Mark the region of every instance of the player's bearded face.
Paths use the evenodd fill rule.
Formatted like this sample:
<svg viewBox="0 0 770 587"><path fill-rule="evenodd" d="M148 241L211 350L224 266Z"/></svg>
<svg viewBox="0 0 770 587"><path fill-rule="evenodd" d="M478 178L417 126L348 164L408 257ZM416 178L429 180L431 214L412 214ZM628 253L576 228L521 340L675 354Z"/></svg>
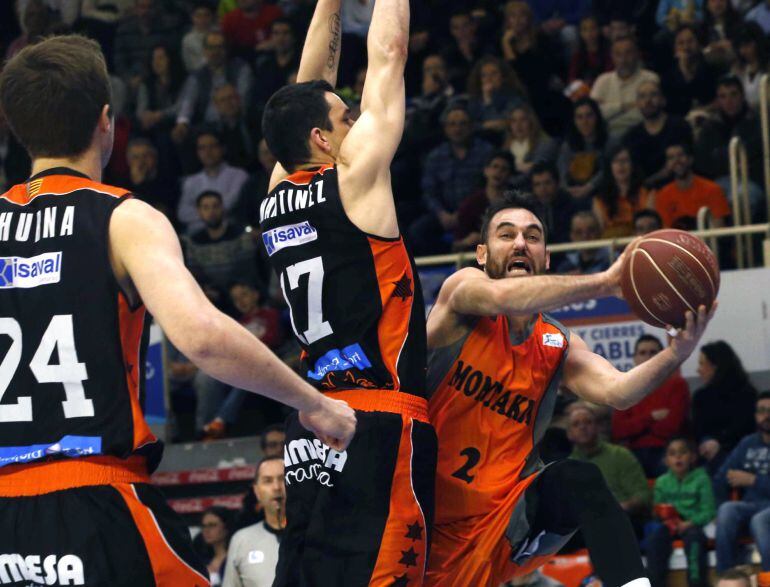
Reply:
<svg viewBox="0 0 770 587"><path fill-rule="evenodd" d="M486 245L479 245L477 252L477 259L491 278L520 277L545 273L549 265L549 254L546 247L542 225L535 215L525 209L508 209L497 213L490 224Z"/></svg>

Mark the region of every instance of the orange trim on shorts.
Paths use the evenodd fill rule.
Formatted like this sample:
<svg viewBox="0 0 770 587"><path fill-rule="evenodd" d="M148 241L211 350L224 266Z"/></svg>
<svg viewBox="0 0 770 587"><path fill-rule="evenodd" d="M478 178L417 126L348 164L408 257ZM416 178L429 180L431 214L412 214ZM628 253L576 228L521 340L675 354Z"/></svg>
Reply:
<svg viewBox="0 0 770 587"><path fill-rule="evenodd" d="M107 456L97 456L61 460L9 465L0 469L0 497L21 497L39 495L52 492L86 486L125 483L150 483L145 457L135 456L124 459Z"/></svg>
<svg viewBox="0 0 770 587"><path fill-rule="evenodd" d="M137 528L144 542L155 580L155 587L211 587L208 579L196 571L177 555L167 542L161 531L151 510L140 501L132 486L123 484L114 487L122 496Z"/></svg>
<svg viewBox="0 0 770 587"><path fill-rule="evenodd" d="M395 584L406 584L417 587L423 584L426 562L426 552L427 530L424 516L412 486L412 456L413 448L412 437L413 421L405 420L403 426L390 494L389 512L382 538L377 560L369 582L369 587L386 587Z"/></svg>
<svg viewBox="0 0 770 587"><path fill-rule="evenodd" d="M379 411L399 414L429 424L427 402L424 398L402 392L388 390L352 389L324 393L327 397L345 401L354 409L367 412Z"/></svg>

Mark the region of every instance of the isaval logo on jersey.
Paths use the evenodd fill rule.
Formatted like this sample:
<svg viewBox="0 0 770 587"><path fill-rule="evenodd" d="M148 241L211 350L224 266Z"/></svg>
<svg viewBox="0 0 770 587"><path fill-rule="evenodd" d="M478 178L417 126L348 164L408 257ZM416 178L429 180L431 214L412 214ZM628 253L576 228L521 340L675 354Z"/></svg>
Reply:
<svg viewBox="0 0 770 587"><path fill-rule="evenodd" d="M262 236L268 255L270 256L287 247L298 246L318 239L317 230L307 221L295 224L288 225L265 231Z"/></svg>
<svg viewBox="0 0 770 587"><path fill-rule="evenodd" d="M50 252L28 258L18 257L0 257L0 289L21 288L32 288L43 285L59 282L61 277L62 252Z"/></svg>

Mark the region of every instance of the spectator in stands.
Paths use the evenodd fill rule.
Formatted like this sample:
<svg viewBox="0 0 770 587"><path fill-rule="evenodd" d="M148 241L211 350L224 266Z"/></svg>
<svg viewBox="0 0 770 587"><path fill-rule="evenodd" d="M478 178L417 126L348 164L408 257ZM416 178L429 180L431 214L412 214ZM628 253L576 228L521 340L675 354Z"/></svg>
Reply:
<svg viewBox="0 0 770 587"><path fill-rule="evenodd" d="M573 199L568 192L560 187L558 171L553 163L536 163L532 168L530 174L533 194L540 202L543 207L545 223L548 227L548 241L554 243L566 242L570 240L570 225L574 214L581 209L582 202Z"/></svg>
<svg viewBox="0 0 770 587"><path fill-rule="evenodd" d="M200 0L194 4L191 15L192 27L184 36L182 40L181 52L181 56L187 72L191 73L205 66L206 60L204 48L206 35L213 30L214 22L214 14L212 10L211 5L207 0Z"/></svg>
<svg viewBox="0 0 770 587"><path fill-rule="evenodd" d="M654 195L643 186L643 178L628 148L621 143L614 146L608 153L604 167L604 177L593 199L593 210L599 220L601 228L601 238L612 238L633 235L633 215L641 209L654 208Z"/></svg>
<svg viewBox="0 0 770 587"><path fill-rule="evenodd" d="M261 448L265 457L283 457L283 449L285 442L285 430L283 424L273 424L265 428L262 433L260 441Z"/></svg>
<svg viewBox="0 0 770 587"><path fill-rule="evenodd" d="M590 89L594 82L601 74L612 70L612 61L606 38L602 33L597 16L586 16L581 19L579 27L579 34L580 38L578 47L570 61L568 77L568 82L581 81Z"/></svg>
<svg viewBox="0 0 770 587"><path fill-rule="evenodd" d="M656 22L659 28L667 28L672 31L676 30L681 26L685 24L691 24L701 20L704 0L660 0L656 10Z"/></svg>
<svg viewBox="0 0 770 587"><path fill-rule="evenodd" d="M451 38L446 44L442 55L448 68L450 84L460 92L465 92L470 71L475 63L486 51L478 37L477 24L470 12L458 11L451 16L449 22L449 30Z"/></svg>
<svg viewBox="0 0 770 587"><path fill-rule="evenodd" d="M174 179L160 172L158 162L158 152L154 145L146 138L135 138L129 142L127 150L127 157L129 169L129 182L124 186L141 199L163 212L169 219L173 219L178 197L178 189Z"/></svg>
<svg viewBox="0 0 770 587"><path fill-rule="evenodd" d="M693 397L693 420L695 435L699 445L699 454L706 461L705 465L712 477L721 465L725 457L738 443L743 436L751 433L755 426L752 416L755 407L756 393L740 360L731 346L722 340L702 345L698 362L698 374L704 385L696 391Z"/></svg>
<svg viewBox="0 0 770 587"><path fill-rule="evenodd" d="M636 104L637 93L640 84L645 81L659 81L656 73L643 68L636 42L632 37L619 37L612 44L611 53L615 70L600 75L596 80L591 91L591 96L599 104L603 117L606 121L610 135L614 137L622 137L627 130L642 121L642 117Z"/></svg>
<svg viewBox="0 0 770 587"><path fill-rule="evenodd" d="M718 83L716 108L714 115L703 122L695 143L695 167L701 174L711 177L731 198L729 160L729 144L732 138L736 136L740 138L746 148L749 167L749 198L752 217L759 222L764 206L765 197L761 186L763 182L762 167L762 148L761 125L759 116L750 109L744 97L744 88L736 77L732 76L721 79ZM744 219L744 223L750 223L750 219Z"/></svg>
<svg viewBox="0 0 770 587"><path fill-rule="evenodd" d="M213 101L213 96L216 89L226 84L231 84L235 86L244 103L249 103L255 83L253 73L246 63L239 59L228 58L224 36L218 32L209 32L205 38L204 50L206 57L206 65L188 76L180 96L176 124L172 136L177 143L181 143L186 137L189 131L190 125L215 121L217 116Z"/></svg>
<svg viewBox="0 0 770 587"><path fill-rule="evenodd" d="M754 587L750 576L744 571L738 568L734 568L721 573L716 584L717 587Z"/></svg>
<svg viewBox="0 0 770 587"><path fill-rule="evenodd" d="M504 61L492 56L486 56L479 60L472 69L468 82L469 104L469 113L479 129L484 131L499 141L508 124L508 120L513 109L525 102L526 92L514 71Z"/></svg>
<svg viewBox="0 0 770 587"><path fill-rule="evenodd" d="M550 0L546 1L531 2L532 9L542 31L547 35L555 40L566 49L566 61L572 55L577 48L578 42L578 26L583 18L591 11L591 0Z"/></svg>
<svg viewBox="0 0 770 587"><path fill-rule="evenodd" d="M683 435L686 429L690 405L690 393L687 382L676 372L639 403L626 410L614 410L612 417L612 440L629 448L641 463L648 478L656 477L664 473L663 458L667 443L671 438ZM636 339L633 360L635 365L639 365L647 361L664 349L661 341L653 335L645 334Z"/></svg>
<svg viewBox="0 0 770 587"><path fill-rule="evenodd" d="M280 314L276 309L261 305L261 295L259 289L252 283L237 281L230 286L230 295L232 303L238 313L238 320L246 329L263 342L267 346L274 351L282 345L285 339L282 327Z"/></svg>
<svg viewBox="0 0 770 587"><path fill-rule="evenodd" d="M714 519L717 512L710 478L702 468L696 467L697 453L689 438L678 436L670 439L666 448L665 458L668 471L656 480L654 490L654 504L656 514L660 521L646 528L646 549L647 565L652 587L665 587L673 541L677 537L683 540L687 563L687 582L689 587L708 587L707 546L703 527Z"/></svg>
<svg viewBox="0 0 770 587"><path fill-rule="evenodd" d="M704 13L703 28L706 36L704 54L707 61L723 73L727 71L736 57L734 41L742 23L740 15L729 0L707 0Z"/></svg>
<svg viewBox="0 0 770 587"><path fill-rule="evenodd" d="M663 220L665 226L670 227L676 223L690 220L694 222L700 208L704 206L710 209L712 217L712 225L716 227L724 226L726 218L731 214L728 201L721 187L712 181L693 173L693 160L692 147L685 142L670 144L665 150L667 163L672 172L674 180L660 189L656 196L656 208Z"/></svg>
<svg viewBox="0 0 770 587"><path fill-rule="evenodd" d="M252 489L264 513L264 519L235 533L229 545L223 587L261 587L271 585L275 578L275 569L278 558L279 544L285 524L285 504L286 498L283 456L263 457L258 465Z"/></svg>
<svg viewBox="0 0 770 587"><path fill-rule="evenodd" d="M164 44L153 47L150 57L149 73L138 89L136 100L136 117L140 124L143 131L148 132L155 130L167 134L171 129L176 118L176 107L178 98L184 79L184 71L176 53L171 51Z"/></svg>
<svg viewBox="0 0 770 587"><path fill-rule="evenodd" d="M631 128L622 139L629 148L635 161L639 166L646 187L656 189L671 181L671 172L666 162L665 149L669 144L684 142L692 143L692 131L688 123L680 117L667 114L666 109L666 100L658 82L650 80L639 84L637 91L637 107L643 118L642 122Z"/></svg>
<svg viewBox="0 0 770 587"><path fill-rule="evenodd" d="M759 586L770 585L770 390L759 394L755 410L756 432L743 438L730 454L714 479L716 494L723 499L727 497L731 488L741 493L741 501L725 501L718 509L716 542L718 571L724 571L738 564L737 549L742 532L749 529L761 558L761 570L758 579Z"/></svg>
<svg viewBox="0 0 770 587"><path fill-rule="evenodd" d="M629 450L621 446L600 440L596 414L591 406L583 402L575 402L568 410L568 436L574 447L570 458L595 464L600 470L611 492L621 507L629 516L637 531L641 530L642 523L649 515L651 497L647 481L640 463Z"/></svg>
<svg viewBox="0 0 770 587"><path fill-rule="evenodd" d="M42 0L29 0L27 4L22 9L20 6L20 20L23 24L22 29L23 32L9 45L5 53L5 61L9 60L24 48L29 45L35 44L54 31L54 25L49 11Z"/></svg>
<svg viewBox="0 0 770 587"><path fill-rule="evenodd" d="M260 139L257 148L257 156L259 164L256 170L243 185L236 205L232 215L245 225L257 229L259 225L258 215L260 202L268 190L269 179L277 162L274 156L267 146L265 139Z"/></svg>
<svg viewBox="0 0 770 587"><path fill-rule="evenodd" d="M485 182L484 187L479 189L461 202L458 208L458 220L454 233L453 250L460 251L474 249L480 240L481 219L486 209L492 204L502 199L506 191L510 186L510 181L514 168L514 160L510 153L503 151L498 151L492 155L483 170Z"/></svg>
<svg viewBox="0 0 770 587"><path fill-rule="evenodd" d="M737 58L732 71L738 78L743 86L745 98L752 108L756 109L759 103L760 81L763 73L767 73L770 56L767 39L757 23L749 22L739 29L735 42Z"/></svg>
<svg viewBox="0 0 770 587"><path fill-rule="evenodd" d="M76 25L76 29L89 37L98 41L107 60L109 70L113 69L111 61L114 51L114 40L118 24L126 15L133 5L133 0L83 0L80 9L80 17Z"/></svg>
<svg viewBox="0 0 770 587"><path fill-rule="evenodd" d="M116 73L127 82L132 89L136 90L144 77L148 74L147 65L150 61L150 56L154 47L165 42L172 46L176 46L178 39L175 19L163 11L157 0L135 0L135 5L132 11L123 18L117 28L113 60Z"/></svg>
<svg viewBox="0 0 770 587"><path fill-rule="evenodd" d="M590 197L600 184L602 177L602 158L607 138L606 126L597 102L590 98L584 97L575 102L570 126L565 140L560 149L558 160L558 167L562 184L576 200L590 202Z"/></svg>
<svg viewBox="0 0 770 587"><path fill-rule="evenodd" d="M203 130L196 139L196 147L198 159L203 168L200 172L187 177L182 181L182 193L177 212L177 219L186 229L189 234L202 228L203 224L198 214L197 202L200 194L206 191L214 191L221 194L225 212L229 214L236 204L241 189L248 178L248 174L243 169L231 166L225 162L225 150L220 137L217 133L211 130Z"/></svg>
<svg viewBox="0 0 770 587"><path fill-rule="evenodd" d="M634 236L641 236L663 228L662 220L659 214L654 210L643 209L635 213L633 221L634 225Z"/></svg>
<svg viewBox="0 0 770 587"><path fill-rule="evenodd" d="M204 511L201 518L202 536L207 551L205 561L209 575L211 587L221 587L226 564L228 546L230 538L230 512L223 507L213 506Z"/></svg>
<svg viewBox="0 0 770 587"><path fill-rule="evenodd" d="M606 247L596 249L585 249L567 253L564 259L557 267L557 273L578 275L598 273L609 268L611 261L609 251ZM600 235L600 228L598 219L592 211L579 211L572 216L570 228L570 241L576 243L590 241L598 239Z"/></svg>
<svg viewBox="0 0 770 587"><path fill-rule="evenodd" d="M449 249L449 243L443 236L455 228L458 220L457 208L464 198L473 193L481 175L484 165L493 151L493 147L488 143L473 136L472 122L467 110L459 104L449 106L444 115L443 120L446 141L428 154L425 164L422 182L423 199L427 212L412 225L410 232L413 249L416 255L422 255L445 252Z"/></svg>
<svg viewBox="0 0 770 587"><path fill-rule="evenodd" d="M508 133L504 146L512 155L516 163L515 171L524 176L529 175L534 165L538 163L555 163L558 151L558 143L544 132L534 111L528 104L522 104L512 109L507 126Z"/></svg>
<svg viewBox="0 0 770 587"><path fill-rule="evenodd" d="M266 103L272 94L288 83L289 76L299 68L300 55L297 50L295 33L290 19L278 18L271 23L271 42L269 47L257 54L255 69L256 77L259 81L255 93L255 99L260 105Z"/></svg>
<svg viewBox="0 0 770 587"><path fill-rule="evenodd" d="M526 88L532 100L532 104L548 133L554 136L561 136L564 128L564 120L569 116L569 103L560 92L553 89L560 84L558 78L562 68L558 58L559 52L537 28L531 6L522 0L510 0L505 6L504 12L505 16L503 32L501 39L502 56L511 65Z"/></svg>
<svg viewBox="0 0 770 587"><path fill-rule="evenodd" d="M704 59L698 30L694 24L684 24L677 29L674 36L674 53L671 66L662 76L663 89L666 96L668 112L675 115L684 116L695 107L702 107L710 105L715 97L717 73Z"/></svg>
<svg viewBox="0 0 770 587"><path fill-rule="evenodd" d="M765 0L759 2L755 7L747 12L745 16L745 21L752 21L759 25L765 35L770 34L770 0Z"/></svg>
<svg viewBox="0 0 770 587"><path fill-rule="evenodd" d="M270 47L270 26L272 22L283 15L281 10L278 6L268 3L263 0L237 0L238 8L227 13L221 20L221 29L229 48L233 54L247 60L252 58L255 50L262 50Z"/></svg>
<svg viewBox="0 0 770 587"><path fill-rule="evenodd" d="M257 145L258 127L246 118L241 99L236 88L231 84L225 84L215 90L213 99L218 121L215 126L222 141L226 154L225 158L229 164L245 169L253 169L257 161Z"/></svg>

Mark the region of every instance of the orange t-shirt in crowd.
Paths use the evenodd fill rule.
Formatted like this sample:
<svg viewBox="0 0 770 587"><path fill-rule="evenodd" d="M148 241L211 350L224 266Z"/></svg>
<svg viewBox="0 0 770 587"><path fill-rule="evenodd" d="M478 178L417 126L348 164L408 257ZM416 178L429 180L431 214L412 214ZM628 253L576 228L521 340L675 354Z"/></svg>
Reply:
<svg viewBox="0 0 770 587"><path fill-rule="evenodd" d="M696 218L699 209L704 206L709 208L713 218L724 218L731 213L728 201L721 187L708 179L694 175L690 188L686 190L680 190L675 181L664 186L658 193L656 199L656 208L662 219L665 227L671 227L676 220L682 217L689 217Z"/></svg>
<svg viewBox="0 0 770 587"><path fill-rule="evenodd" d="M635 213L643 209L652 209L654 204L654 193L642 187L635 202L624 196L618 198L618 205L615 215L611 217L608 207L601 198L595 195L593 209L600 221L602 228L602 238L614 238L634 235L634 227L633 218Z"/></svg>

